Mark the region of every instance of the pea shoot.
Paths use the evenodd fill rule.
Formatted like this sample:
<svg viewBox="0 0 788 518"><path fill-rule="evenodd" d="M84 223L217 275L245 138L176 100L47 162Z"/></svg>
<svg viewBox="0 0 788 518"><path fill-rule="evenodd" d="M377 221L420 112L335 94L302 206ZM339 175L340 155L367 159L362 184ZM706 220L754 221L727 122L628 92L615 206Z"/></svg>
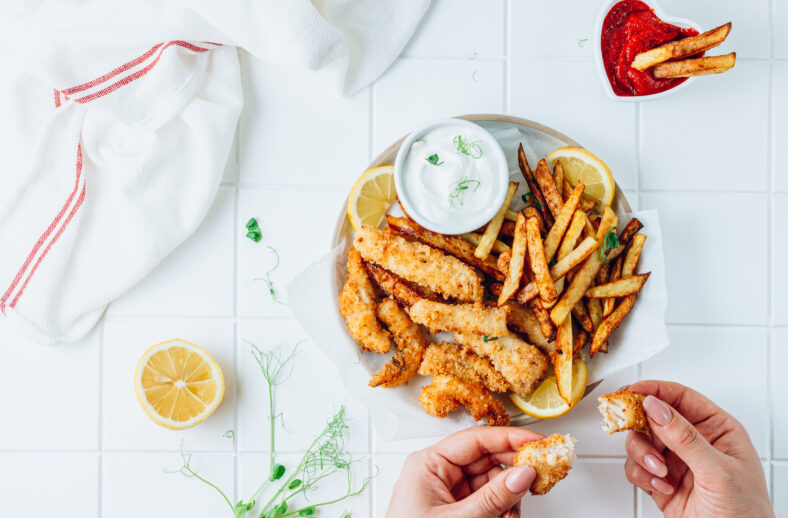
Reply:
<svg viewBox="0 0 788 518"><path fill-rule="evenodd" d="M270 275L279 267L280 263L280 259L277 251L275 248L268 246L269 251L275 256L275 263L273 267L266 272L265 271L264 277L257 277L252 280L258 281L256 280L264 281L269 292L271 299L275 302L282 305L287 305L278 299L277 293Z"/></svg>
<svg viewBox="0 0 788 518"><path fill-rule="evenodd" d="M479 159L483 155L483 151L481 147L480 141L474 141L470 142L467 138L460 135L456 135L453 140L453 143L457 150L458 154L468 156L475 159Z"/></svg>
<svg viewBox="0 0 788 518"><path fill-rule="evenodd" d="M462 181L460 181L453 191L449 194L450 208L453 207L456 201L460 206L464 206L464 200L465 192L473 188L473 192L475 192L480 188L481 182L477 180L470 179L469 177L465 177Z"/></svg>

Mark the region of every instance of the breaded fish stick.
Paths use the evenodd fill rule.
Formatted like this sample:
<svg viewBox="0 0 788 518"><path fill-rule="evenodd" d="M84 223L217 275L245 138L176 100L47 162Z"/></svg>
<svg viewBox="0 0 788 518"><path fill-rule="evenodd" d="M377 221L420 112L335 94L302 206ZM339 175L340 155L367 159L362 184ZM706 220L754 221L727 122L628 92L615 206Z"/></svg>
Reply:
<svg viewBox="0 0 788 518"><path fill-rule="evenodd" d="M559 481L566 477L576 457L575 450L575 440L568 435L554 434L541 440L526 442L515 455L514 466L528 465L533 467L537 473L536 478L532 484L530 490L533 495L544 495Z"/></svg>
<svg viewBox="0 0 788 518"><path fill-rule="evenodd" d="M512 391L524 397L533 391L544 376L548 368L548 359L534 346L529 344L510 334L496 337L488 336L486 342L484 336L468 333L457 332L452 335L457 342L471 348L474 352L489 359L495 367L509 383Z"/></svg>
<svg viewBox="0 0 788 518"><path fill-rule="evenodd" d="M482 276L471 267L454 257L421 243L408 241L387 231L382 231L372 226L363 226L355 236L354 246L365 260L376 264L402 278L429 288L442 295L465 302L481 301L483 296Z"/></svg>
<svg viewBox="0 0 788 518"><path fill-rule="evenodd" d="M348 271L344 285L339 297L340 312L345 320L349 331L353 338L363 350L375 352L381 354L387 353L391 346L391 335L381 327L376 318L376 305L374 289L369 279L360 254L355 248L351 247L348 253Z"/></svg>
<svg viewBox="0 0 788 518"><path fill-rule="evenodd" d="M425 300L421 300L412 305L409 312L412 320L427 327L433 332L444 331L477 333L481 335L496 336L508 334L506 322L507 309L494 307L486 307L479 304L447 304Z"/></svg>
<svg viewBox="0 0 788 518"><path fill-rule="evenodd" d="M365 265L370 275L378 287L387 295L394 298L403 305L409 306L421 299L422 295L405 281L384 269L371 263L366 263Z"/></svg>
<svg viewBox="0 0 788 518"><path fill-rule="evenodd" d="M625 389L603 395L598 398L599 404L599 410L603 417L604 423L603 431L608 434L613 434L620 431L633 430L649 435L651 431L643 405L645 396Z"/></svg>
<svg viewBox="0 0 788 518"><path fill-rule="evenodd" d="M431 383L423 388L419 398L420 402L425 410L432 415L443 418L456 409L461 405L466 407L476 421L486 419L489 425L504 426L509 425L509 417L502 403L490 394L481 383L465 381L448 376L436 376Z"/></svg>
<svg viewBox="0 0 788 518"><path fill-rule="evenodd" d="M411 321L407 314L394 299L389 298L382 301L377 307L377 316L388 328L392 334L399 350L388 363L375 373L369 383L371 387L381 386L389 388L407 383L416 373L421 362L428 343L419 326Z"/></svg>
<svg viewBox="0 0 788 518"><path fill-rule="evenodd" d="M509 388L509 384L493 366L489 360L478 355L469 348L461 345L449 342L443 342L439 344L431 344L426 350L418 373L424 376L450 376L464 380L483 384L489 390L495 392L506 392Z"/></svg>

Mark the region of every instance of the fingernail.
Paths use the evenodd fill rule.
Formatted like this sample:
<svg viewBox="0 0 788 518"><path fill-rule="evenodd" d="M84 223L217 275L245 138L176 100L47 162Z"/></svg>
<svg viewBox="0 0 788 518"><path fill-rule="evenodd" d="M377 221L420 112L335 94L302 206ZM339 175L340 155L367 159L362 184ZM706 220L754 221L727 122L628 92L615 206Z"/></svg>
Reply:
<svg viewBox="0 0 788 518"><path fill-rule="evenodd" d="M672 486L662 479L660 478L651 478L651 486L657 491L666 495L670 495L673 494L674 490L673 486Z"/></svg>
<svg viewBox="0 0 788 518"><path fill-rule="evenodd" d="M527 465L510 469L505 480L505 485L509 491L516 494L526 491L530 486L536 475L535 469Z"/></svg>
<svg viewBox="0 0 788 518"><path fill-rule="evenodd" d="M624 390L630 387L632 385L625 385L621 387L617 390L617 392L620 391Z"/></svg>
<svg viewBox="0 0 788 518"><path fill-rule="evenodd" d="M659 459L655 456L651 454L644 455L644 463L649 471L653 474L659 477L663 477L667 475L667 466Z"/></svg>
<svg viewBox="0 0 788 518"><path fill-rule="evenodd" d="M656 398L649 395L644 400L643 405L647 414L657 425L664 426L670 422L672 418L672 414L669 408L663 402Z"/></svg>

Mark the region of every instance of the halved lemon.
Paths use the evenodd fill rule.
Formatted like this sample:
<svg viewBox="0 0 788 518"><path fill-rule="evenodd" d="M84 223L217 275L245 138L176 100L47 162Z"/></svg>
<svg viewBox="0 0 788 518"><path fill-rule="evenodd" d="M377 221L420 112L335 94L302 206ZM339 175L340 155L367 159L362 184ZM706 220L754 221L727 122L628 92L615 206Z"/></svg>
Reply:
<svg viewBox="0 0 788 518"><path fill-rule="evenodd" d="M554 167L556 161L560 161L564 169L565 178L574 186L581 180L585 185L584 195L588 198L597 201L602 207L611 205L615 192L615 181L609 167L601 160L588 150L583 148L570 146L561 148L547 155L546 160L550 166Z"/></svg>
<svg viewBox="0 0 788 518"><path fill-rule="evenodd" d="M364 225L379 226L391 204L395 201L397 196L393 173L394 168L390 165L373 168L366 171L355 183L350 192L347 210L348 216L352 226L357 231Z"/></svg>
<svg viewBox="0 0 788 518"><path fill-rule="evenodd" d="M569 412L582 399L587 383L587 372L585 364L582 359L578 358L573 362L572 381L572 405L567 404L559 393L554 373L551 369L545 378L535 390L525 398L519 396L513 393L509 395L513 403L522 411L532 417L543 419L549 419L559 417Z"/></svg>
<svg viewBox="0 0 788 518"><path fill-rule="evenodd" d="M135 370L135 391L140 404L151 419L159 425L172 429L184 429L194 426L209 417L222 401L224 390L223 375L218 363L202 348L181 338L157 344L149 348L140 359Z"/></svg>

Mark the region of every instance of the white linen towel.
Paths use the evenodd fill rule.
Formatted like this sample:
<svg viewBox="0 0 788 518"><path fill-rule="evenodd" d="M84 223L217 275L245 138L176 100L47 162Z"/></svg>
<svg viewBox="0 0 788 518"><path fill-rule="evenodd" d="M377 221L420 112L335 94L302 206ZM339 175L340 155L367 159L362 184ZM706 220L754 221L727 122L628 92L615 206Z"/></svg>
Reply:
<svg viewBox="0 0 788 518"><path fill-rule="evenodd" d="M87 1L27 2L4 6L0 22L4 51L0 131L0 153L7 167L0 175L0 340L5 326L17 326L47 345L78 340L90 331L110 302L139 281L198 227L216 195L243 103L237 48L242 48L264 61L315 68L332 66L345 93L353 93L378 77L399 55L429 4L429 0L202 0L164 3L154 0L128 2Z"/></svg>

